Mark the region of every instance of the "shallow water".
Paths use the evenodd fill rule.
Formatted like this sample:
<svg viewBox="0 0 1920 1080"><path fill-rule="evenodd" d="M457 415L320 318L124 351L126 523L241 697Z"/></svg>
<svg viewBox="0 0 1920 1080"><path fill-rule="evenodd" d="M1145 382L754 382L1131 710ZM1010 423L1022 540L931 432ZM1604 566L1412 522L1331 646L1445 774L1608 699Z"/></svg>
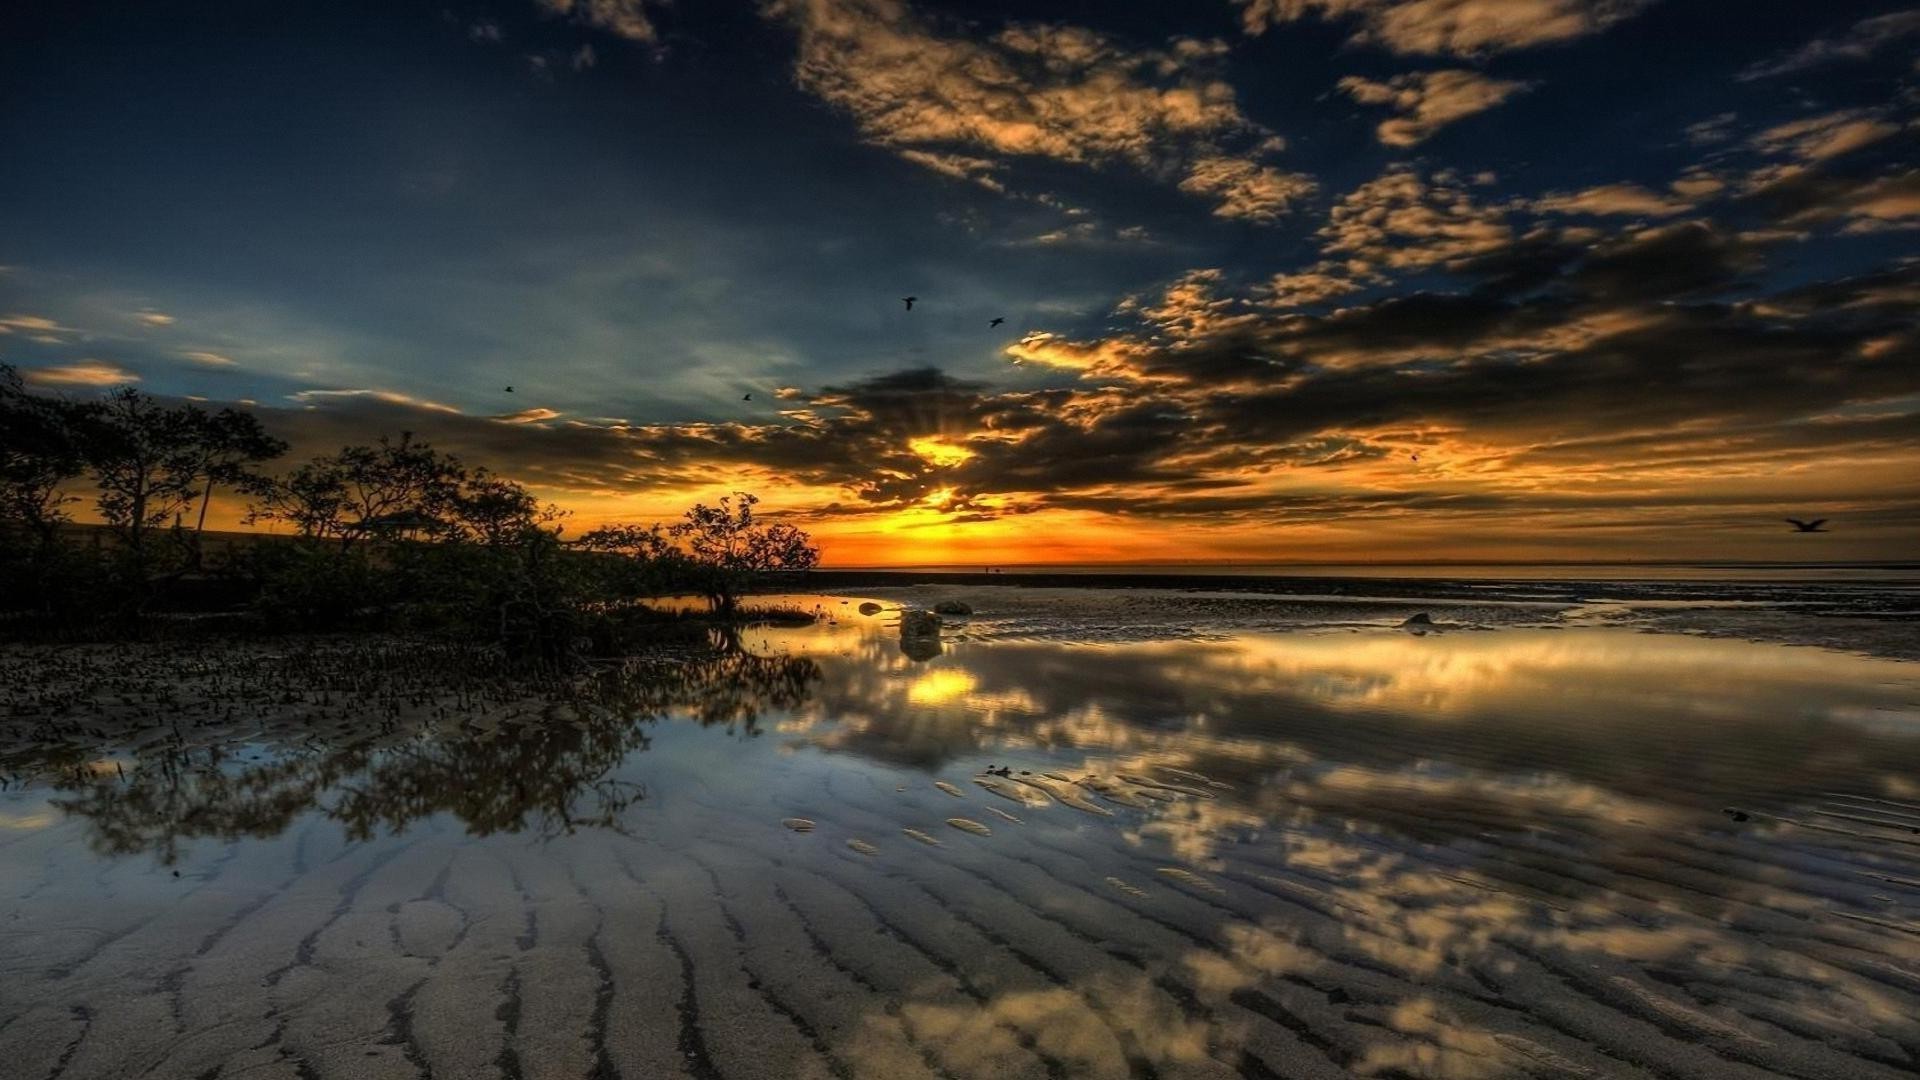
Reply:
<svg viewBox="0 0 1920 1080"><path fill-rule="evenodd" d="M373 679L326 653L155 659L103 652L65 659L39 696L15 688L0 771L0 1075L25 1077L472 1077L1903 1076L1920 1053L1920 664L1826 650L1595 626L1521 624L1414 636L1378 626L1177 622L1168 634L1036 632L1033 618L988 610L906 655L892 611L868 618L834 598L809 598L834 616L813 628L751 631L722 650L629 666L579 694L443 693L404 654Z"/></svg>

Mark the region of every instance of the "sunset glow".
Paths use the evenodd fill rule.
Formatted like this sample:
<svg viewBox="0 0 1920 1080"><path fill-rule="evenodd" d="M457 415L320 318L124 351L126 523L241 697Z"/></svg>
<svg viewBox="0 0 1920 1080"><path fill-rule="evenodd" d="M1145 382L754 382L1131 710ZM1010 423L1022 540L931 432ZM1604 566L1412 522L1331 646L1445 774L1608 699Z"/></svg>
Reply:
<svg viewBox="0 0 1920 1080"><path fill-rule="evenodd" d="M691 502L752 490L767 517L805 523L829 566L1094 562L1714 559L1822 562L1910 557L1920 530L1920 147L1911 14L1882 4L1774 5L1730 36L1723 6L1694 0L1513 4L1424 0L1046 8L879 0L539 3L393 6L352 15L315 8L265 21L251 5L212 4L194 16L50 14L0 47L9 83L0 134L18 168L0 172L0 357L38 391L85 397L114 386L250 409L301 458L401 430L516 479L570 512L569 528L673 518ZM208 523L241 529L245 500L224 495ZM1831 518L1829 535L1794 534L1784 517Z"/></svg>

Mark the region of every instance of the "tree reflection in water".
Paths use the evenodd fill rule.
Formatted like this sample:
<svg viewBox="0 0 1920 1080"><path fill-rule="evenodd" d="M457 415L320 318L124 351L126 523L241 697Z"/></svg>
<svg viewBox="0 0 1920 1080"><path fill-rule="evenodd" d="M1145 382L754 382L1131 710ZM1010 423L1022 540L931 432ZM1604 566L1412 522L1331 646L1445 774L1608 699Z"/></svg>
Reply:
<svg viewBox="0 0 1920 1080"><path fill-rule="evenodd" d="M136 752L131 762L108 767L75 765L72 743L57 749L63 760L40 763L56 789L67 793L52 805L90 823L92 847L104 854L153 853L165 863L176 861L185 842L197 839L271 838L312 810L338 823L353 841L401 831L423 818L448 813L472 836L537 830L543 836L567 835L581 828L620 828L623 815L647 794L640 784L614 775L625 759L648 748L652 723L673 715L755 736L763 712L793 709L806 702L821 674L811 658L752 655L731 635L716 635L709 648L677 655L637 658L595 668L571 684L547 689L533 707L499 721L423 722L409 728L370 719L366 731L345 737L314 733L297 744L153 748Z"/></svg>

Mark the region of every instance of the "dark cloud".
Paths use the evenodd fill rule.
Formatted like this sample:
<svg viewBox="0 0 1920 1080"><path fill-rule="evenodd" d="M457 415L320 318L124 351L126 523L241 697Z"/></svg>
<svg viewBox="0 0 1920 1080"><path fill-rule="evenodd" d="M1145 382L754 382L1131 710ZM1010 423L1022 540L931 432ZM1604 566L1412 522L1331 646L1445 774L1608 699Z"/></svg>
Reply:
<svg viewBox="0 0 1920 1080"><path fill-rule="evenodd" d="M1686 302L1686 296L1723 287L1756 267L1757 248L1706 224L1692 221L1619 238L1572 262L1531 297L1507 300L1480 292L1413 294L1316 316L1278 316L1207 339L1138 347L1133 375L1108 385L1015 392L923 367L832 385L805 397L804 418L748 424L598 425L559 420L507 423L369 395L332 395L306 410L269 411L268 423L308 450L373 429L417 431L453 451L558 488L619 489L761 477L841 491L822 511L840 517L933 503L964 522L1051 506L1137 516L1476 511L1559 505L1538 493L1364 491L1308 498L1261 485L1278 470L1355 468L1400 455L1438 432L1476 442L1514 469L1692 470L1868 449L1913 451L1920 425L1911 403L1920 392L1920 266L1901 266L1739 301ZM915 447L927 438L965 449L965 460L940 462ZM1659 498L1624 495L1622 505L1657 505ZM1609 505L1585 495L1566 506Z"/></svg>

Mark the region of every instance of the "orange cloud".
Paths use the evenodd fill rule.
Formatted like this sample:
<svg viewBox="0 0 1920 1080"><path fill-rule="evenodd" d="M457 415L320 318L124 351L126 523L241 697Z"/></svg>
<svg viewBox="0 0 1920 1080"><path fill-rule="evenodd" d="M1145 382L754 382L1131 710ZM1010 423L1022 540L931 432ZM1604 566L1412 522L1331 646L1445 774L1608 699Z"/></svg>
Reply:
<svg viewBox="0 0 1920 1080"><path fill-rule="evenodd" d="M1319 231L1326 252L1347 256L1351 270L1362 273L1392 270L1419 269L1496 250L1508 246L1515 236L1503 208L1475 202L1465 180L1447 169L1426 177L1409 165L1395 165L1342 198L1331 211L1329 223Z"/></svg>
<svg viewBox="0 0 1920 1080"><path fill-rule="evenodd" d="M941 32L898 0L777 0L765 10L796 30L800 42L795 74L801 86L851 115L867 139L937 172L1004 191L1004 181L993 175L1009 158L1036 157L1083 165L1122 161L1152 173L1182 175L1181 190L1217 199L1218 215L1269 221L1312 187L1310 180L1224 149L1229 141L1254 144L1254 155L1276 148L1280 143L1241 111L1232 88L1209 70L1226 47L1220 42L1178 38L1163 49L1131 50L1096 32L1066 25L1015 23L984 40Z"/></svg>
<svg viewBox="0 0 1920 1080"><path fill-rule="evenodd" d="M85 360L71 364L30 369L23 374L28 382L46 385L66 385L99 387L122 385L140 381L139 375L114 363L96 360Z"/></svg>
<svg viewBox="0 0 1920 1080"><path fill-rule="evenodd" d="M1248 34L1261 34L1272 26L1314 17L1332 21L1353 21L1359 24L1351 39L1354 43L1379 45L1397 53L1418 54L1484 55L1562 42L1593 34L1640 11L1650 0L1234 0L1242 9L1243 25Z"/></svg>
<svg viewBox="0 0 1920 1080"><path fill-rule="evenodd" d="M1217 216L1269 223L1282 216L1296 200L1313 193L1318 185L1304 174L1287 172L1240 158L1214 156L1194 161L1179 187L1183 192L1209 196L1217 200L1213 212Z"/></svg>
<svg viewBox="0 0 1920 1080"><path fill-rule="evenodd" d="M73 332L72 328L62 326L53 320L38 316L15 314L0 317L0 334L19 332L25 332L43 335Z"/></svg>
<svg viewBox="0 0 1920 1080"><path fill-rule="evenodd" d="M462 411L458 408L422 399L398 392L375 389L357 388L353 389L315 389L300 391L290 395L292 399L312 407L329 399L346 398L367 398L386 403L407 406L445 413L458 414Z"/></svg>
<svg viewBox="0 0 1920 1080"><path fill-rule="evenodd" d="M1691 208L1691 201L1677 196L1664 195L1632 183L1612 183L1569 193L1552 193L1533 202L1532 207L1537 211L1568 214L1599 215L1625 215L1655 217L1669 216ZM1718 185L1695 181L1691 190L1706 192L1717 190Z"/></svg>
<svg viewBox="0 0 1920 1080"><path fill-rule="evenodd" d="M503 423L520 424L537 423L558 418L564 414L551 409L542 407L533 407L510 414L496 415L493 419Z"/></svg>
<svg viewBox="0 0 1920 1080"><path fill-rule="evenodd" d="M1761 132L1752 139L1752 146L1762 151L1786 156L1800 162L1817 162L1851 152L1898 133L1900 126L1880 118L1868 110L1850 108L1777 125Z"/></svg>
<svg viewBox="0 0 1920 1080"><path fill-rule="evenodd" d="M1404 147L1421 143L1447 124L1498 105L1528 88L1527 83L1489 78L1469 70L1455 69L1397 75L1384 83L1355 76L1343 77L1336 87L1361 104L1389 106L1402 115L1381 123L1376 130L1377 138L1387 146Z"/></svg>

